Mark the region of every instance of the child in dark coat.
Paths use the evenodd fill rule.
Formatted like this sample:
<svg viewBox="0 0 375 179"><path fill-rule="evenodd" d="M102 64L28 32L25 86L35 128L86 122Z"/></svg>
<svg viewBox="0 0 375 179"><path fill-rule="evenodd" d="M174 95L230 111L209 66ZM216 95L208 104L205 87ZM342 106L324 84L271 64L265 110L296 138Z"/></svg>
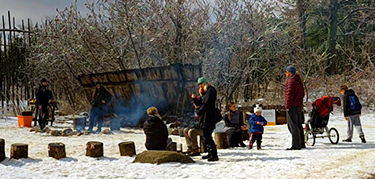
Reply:
<svg viewBox="0 0 375 179"><path fill-rule="evenodd" d="M262 109L261 105L256 105L255 109L254 107L254 112L251 116L249 120L250 128L250 133L251 131L249 142L249 148L252 149L253 145L254 142L257 141L257 148L258 150L261 149L262 135L264 130L263 125L264 127L267 123L266 119L261 115L262 111Z"/></svg>

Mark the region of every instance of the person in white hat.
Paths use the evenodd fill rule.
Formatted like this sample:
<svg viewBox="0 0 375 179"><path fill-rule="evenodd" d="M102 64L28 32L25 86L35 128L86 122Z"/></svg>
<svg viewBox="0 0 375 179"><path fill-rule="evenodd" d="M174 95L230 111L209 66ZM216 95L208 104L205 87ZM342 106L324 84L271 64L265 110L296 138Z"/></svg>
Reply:
<svg viewBox="0 0 375 179"><path fill-rule="evenodd" d="M249 149L252 149L253 145L256 140L257 143L257 148L258 150L261 149L262 135L264 131L264 127L267 123L266 119L261 115L262 111L262 105L260 104L256 104L258 105L254 105L254 112L251 116L249 120L250 128L250 133L251 131L249 142Z"/></svg>

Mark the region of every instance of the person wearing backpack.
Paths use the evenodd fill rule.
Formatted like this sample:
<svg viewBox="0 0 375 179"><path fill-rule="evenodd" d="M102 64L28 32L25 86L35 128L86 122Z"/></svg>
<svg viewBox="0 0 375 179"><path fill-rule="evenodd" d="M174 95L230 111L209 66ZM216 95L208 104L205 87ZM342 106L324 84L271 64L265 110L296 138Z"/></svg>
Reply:
<svg viewBox="0 0 375 179"><path fill-rule="evenodd" d="M353 127L354 125L356 129L362 142L363 143L367 143L366 142L362 128L360 119L361 111L362 106L361 105L355 93L352 89L348 89L347 85L342 85L340 88L340 94L342 95L343 107L344 114L345 120L347 120L348 125L347 132L347 139L343 140L343 142L352 142L353 132Z"/></svg>
<svg viewBox="0 0 375 179"><path fill-rule="evenodd" d="M197 83L200 89L201 88L202 88L204 92L200 98L196 98L196 96L194 93L190 96L194 101L195 104L199 104L199 106L196 111L198 115L199 120L198 127L202 129L203 129L203 135L205 140L205 144L207 148L208 152L208 155L204 156L202 156L202 159L208 159L208 161L217 161L219 160L217 154L217 149L212 137L213 130L215 129L216 120L217 116L216 113L215 104L217 96L216 90L212 85L208 84L206 78L202 77L197 79Z"/></svg>

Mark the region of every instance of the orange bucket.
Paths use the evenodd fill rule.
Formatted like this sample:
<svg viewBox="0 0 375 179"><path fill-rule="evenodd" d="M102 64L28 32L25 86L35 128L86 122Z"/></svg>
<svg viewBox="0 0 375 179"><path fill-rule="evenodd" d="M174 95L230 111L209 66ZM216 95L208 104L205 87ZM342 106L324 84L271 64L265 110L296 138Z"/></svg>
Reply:
<svg viewBox="0 0 375 179"><path fill-rule="evenodd" d="M33 116L18 116L18 123L19 127L32 127L32 124Z"/></svg>

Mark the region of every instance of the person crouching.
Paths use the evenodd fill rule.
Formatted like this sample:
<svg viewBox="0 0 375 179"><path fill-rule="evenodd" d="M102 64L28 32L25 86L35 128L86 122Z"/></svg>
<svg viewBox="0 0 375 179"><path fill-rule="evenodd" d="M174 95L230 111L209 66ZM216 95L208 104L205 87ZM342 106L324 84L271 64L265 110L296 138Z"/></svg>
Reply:
<svg viewBox="0 0 375 179"><path fill-rule="evenodd" d="M262 136L264 129L264 127L267 123L266 119L261 115L262 111L262 109L261 105L256 105L255 109L254 107L254 112L251 116L249 120L250 126L250 133L251 131L249 142L249 149L252 149L253 145L253 144L256 140L257 144L257 148L258 150L261 149Z"/></svg>
<svg viewBox="0 0 375 179"><path fill-rule="evenodd" d="M145 121L143 128L146 135L146 141L145 145L148 150L164 150L166 149L169 142L168 141L168 131L166 126L158 112L157 108L153 107L151 107L147 109L147 113L149 117L150 118Z"/></svg>

